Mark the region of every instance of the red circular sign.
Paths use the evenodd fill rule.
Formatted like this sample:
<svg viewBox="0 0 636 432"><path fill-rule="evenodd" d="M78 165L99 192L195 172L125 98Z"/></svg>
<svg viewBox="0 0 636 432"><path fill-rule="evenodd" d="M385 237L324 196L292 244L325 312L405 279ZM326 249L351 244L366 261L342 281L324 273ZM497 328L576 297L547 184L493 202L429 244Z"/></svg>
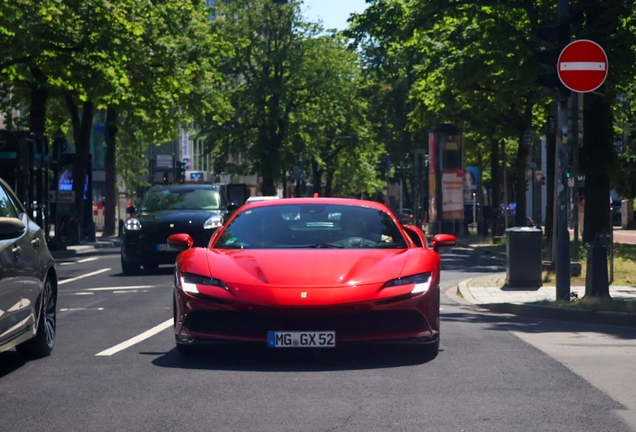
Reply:
<svg viewBox="0 0 636 432"><path fill-rule="evenodd" d="M607 56L601 46L594 42L589 40L577 40L569 44L562 50L557 63L557 72L560 79L564 86L573 91L583 93L594 91L601 86L607 77L608 69L608 61Z"/></svg>

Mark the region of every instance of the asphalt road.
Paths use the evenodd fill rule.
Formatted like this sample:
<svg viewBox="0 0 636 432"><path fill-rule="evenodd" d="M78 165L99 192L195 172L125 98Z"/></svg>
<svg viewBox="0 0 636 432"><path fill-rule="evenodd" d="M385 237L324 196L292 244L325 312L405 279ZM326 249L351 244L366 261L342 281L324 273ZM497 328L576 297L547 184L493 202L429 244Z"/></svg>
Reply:
<svg viewBox="0 0 636 432"><path fill-rule="evenodd" d="M0 353L0 431L378 431L636 431L636 397L621 382L621 376L633 372L636 330L490 314L467 304L453 294L458 281L483 273L503 270L503 259L459 247L443 255L442 341L440 354L434 359L423 359L413 352L391 344L331 350L297 351L235 348L206 353L200 358L186 362L176 353L171 328L171 267L162 268L160 273L126 277L121 274L117 253L59 261L60 283L58 336L52 357L25 363L12 351Z"/></svg>

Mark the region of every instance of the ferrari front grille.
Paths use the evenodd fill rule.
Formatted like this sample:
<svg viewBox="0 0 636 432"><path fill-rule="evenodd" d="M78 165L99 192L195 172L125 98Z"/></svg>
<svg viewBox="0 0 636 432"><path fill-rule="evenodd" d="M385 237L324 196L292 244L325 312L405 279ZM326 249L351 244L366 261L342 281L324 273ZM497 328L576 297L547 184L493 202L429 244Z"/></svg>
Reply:
<svg viewBox="0 0 636 432"><path fill-rule="evenodd" d="M426 328L426 322L424 318L419 312L412 310L368 311L349 311L345 313L322 312L318 310L290 309L281 309L273 311L261 312L249 311L217 311L203 310L195 311L189 314L184 324L189 330L196 332L232 336L256 337L263 336L268 331L336 331L338 335L348 337L359 337L367 335L387 335L396 333L420 331Z"/></svg>

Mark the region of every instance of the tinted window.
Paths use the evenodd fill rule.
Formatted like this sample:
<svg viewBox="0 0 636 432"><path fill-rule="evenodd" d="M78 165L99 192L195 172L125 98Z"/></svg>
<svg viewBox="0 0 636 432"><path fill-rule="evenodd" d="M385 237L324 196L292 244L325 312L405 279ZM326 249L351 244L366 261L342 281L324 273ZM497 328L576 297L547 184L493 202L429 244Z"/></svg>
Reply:
<svg viewBox="0 0 636 432"><path fill-rule="evenodd" d="M141 211L151 212L169 210L217 210L221 209L221 198L218 191L211 189L189 188L180 188L178 189L170 189L152 190L148 192L143 201L141 207Z"/></svg>
<svg viewBox="0 0 636 432"><path fill-rule="evenodd" d="M389 215L384 212L364 207L324 204L304 204L302 205L280 205L256 208L243 211L229 224L215 246L221 248L337 248L407 248L405 239Z"/></svg>

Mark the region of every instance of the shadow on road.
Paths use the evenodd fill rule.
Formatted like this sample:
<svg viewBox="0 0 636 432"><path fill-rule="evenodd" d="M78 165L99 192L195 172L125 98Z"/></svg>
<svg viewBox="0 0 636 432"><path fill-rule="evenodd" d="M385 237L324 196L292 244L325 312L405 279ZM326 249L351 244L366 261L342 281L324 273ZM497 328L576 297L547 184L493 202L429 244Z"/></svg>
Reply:
<svg viewBox="0 0 636 432"><path fill-rule="evenodd" d="M27 362L24 358L14 351L7 351L0 354L0 378L4 377L19 369L24 366Z"/></svg>
<svg viewBox="0 0 636 432"><path fill-rule="evenodd" d="M351 370L391 368L418 365L430 362L435 357L424 354L415 347L390 344L376 344L333 349L301 350L295 351L284 349L275 350L262 347L225 345L211 346L202 347L200 351L191 357L185 358L174 349L151 362L154 366L169 368L215 370L249 371L270 372L305 372Z"/></svg>
<svg viewBox="0 0 636 432"><path fill-rule="evenodd" d="M466 323L478 325L485 325L484 331L497 331L531 333L602 333L623 340L636 340L636 328L559 320L557 315L552 319L504 314L500 314L471 306L460 306L459 309L466 312L452 312L447 309L441 316L442 330L445 322L451 322Z"/></svg>
<svg viewBox="0 0 636 432"><path fill-rule="evenodd" d="M454 248L441 251L442 268L446 271L451 271L477 273L491 273L499 271L505 271L506 267L506 261L505 257L499 254L494 254L486 250L483 251L468 247L458 246Z"/></svg>

